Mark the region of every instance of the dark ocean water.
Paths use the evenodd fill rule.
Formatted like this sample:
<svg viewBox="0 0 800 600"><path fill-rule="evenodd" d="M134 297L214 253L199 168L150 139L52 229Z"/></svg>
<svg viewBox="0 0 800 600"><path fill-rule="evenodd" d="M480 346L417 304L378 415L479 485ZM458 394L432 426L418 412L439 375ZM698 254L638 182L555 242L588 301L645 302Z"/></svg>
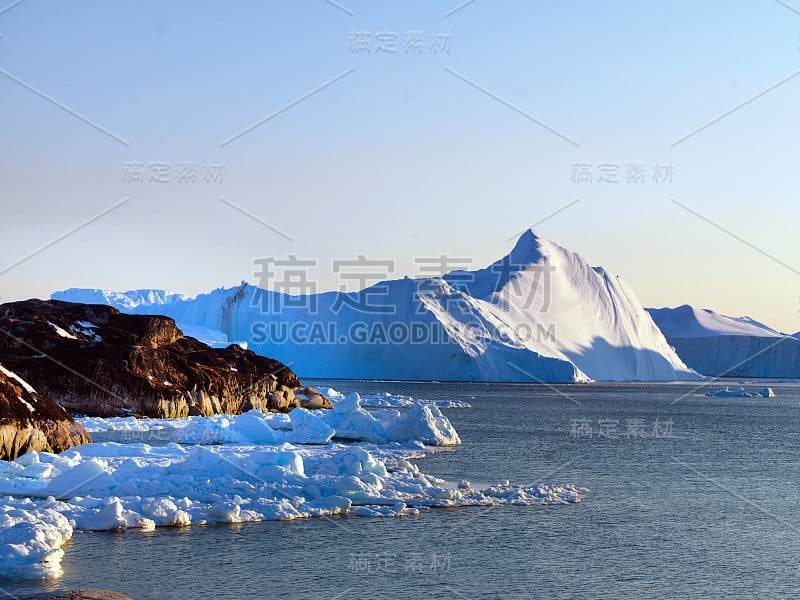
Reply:
<svg viewBox="0 0 800 600"><path fill-rule="evenodd" d="M445 410L463 439L462 446L441 450L418 463L423 471L449 480L491 484L508 478L512 483L572 483L592 489L583 503L569 506L443 509L426 511L416 518L339 518L110 533L75 533L62 563L66 574L57 582L0 581L6 596L73 588L111 588L138 599L389 598L799 598L800 589L800 385L774 385L776 399L707 398L691 384L602 384L559 386L338 381L330 384L341 392L392 392L421 398L465 400L474 408Z"/></svg>

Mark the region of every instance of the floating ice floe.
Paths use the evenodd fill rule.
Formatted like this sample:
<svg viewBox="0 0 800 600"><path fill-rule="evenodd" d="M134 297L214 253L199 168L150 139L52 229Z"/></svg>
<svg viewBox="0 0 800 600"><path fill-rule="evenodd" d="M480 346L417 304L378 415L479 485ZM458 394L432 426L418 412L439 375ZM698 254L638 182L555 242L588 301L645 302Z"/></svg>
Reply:
<svg viewBox="0 0 800 600"><path fill-rule="evenodd" d="M470 404L466 402L455 400L435 400L419 399L385 392L381 394L367 394L361 395L361 406L367 408L410 408L419 404L435 406L438 408L471 408ZM338 392L330 388L322 388L321 391L330 398L335 403L337 399L345 398L343 396L337 397ZM334 392L332 397L329 392Z"/></svg>
<svg viewBox="0 0 800 600"><path fill-rule="evenodd" d="M216 444L278 444L284 442L307 444L325 444L334 439L339 440L380 443L418 441L430 445L452 445L461 443L458 434L436 405L411 401L409 410L382 409L370 411L363 408L361 396L357 393L346 397L332 396L334 409L309 411L298 408L289 414L265 413L255 410L239 415L216 415L208 417L191 417L175 419L136 419L132 417L100 418L81 418L77 420L91 433L115 431L136 433L159 432L157 439L185 444L211 445ZM133 436L121 436L122 441L143 440L147 438Z"/></svg>
<svg viewBox="0 0 800 600"><path fill-rule="evenodd" d="M755 398L759 397L764 398L771 398L776 396L771 387L765 387L757 391L749 391L742 387L735 389L731 389L727 386L723 389L714 391L706 394L709 397L738 397Z"/></svg>
<svg viewBox="0 0 800 600"><path fill-rule="evenodd" d="M358 394L338 399L332 411L308 411L296 409L287 415L253 411L237 416L220 415L169 420L121 418L80 420L92 432L114 432L124 439L131 433L160 432L165 436L163 447L142 443L103 442L85 445L57 454L29 452L13 462L0 462L0 576L50 578L61 575L62 547L75 530L153 529L157 527L212 523L232 523L346 515L375 517L413 515L432 507L570 504L581 501L588 490L572 485L511 485L507 482L480 490L464 480L456 486L422 472L413 461L434 450L428 446L461 443L449 420L434 405L418 403L403 411L395 409L364 410Z"/></svg>

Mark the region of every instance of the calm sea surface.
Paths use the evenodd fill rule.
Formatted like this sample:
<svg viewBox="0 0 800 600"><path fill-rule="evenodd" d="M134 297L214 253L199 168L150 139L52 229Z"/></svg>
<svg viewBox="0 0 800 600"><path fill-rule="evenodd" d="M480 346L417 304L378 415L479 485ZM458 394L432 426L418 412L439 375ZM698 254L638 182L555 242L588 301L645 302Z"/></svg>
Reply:
<svg viewBox="0 0 800 600"><path fill-rule="evenodd" d="M72 588L111 588L138 599L389 598L800 598L800 385L774 385L776 399L706 398L690 384L602 384L563 386L411 383L327 381L341 392L390 392L422 398L464 400L474 408L445 410L462 438L462 446L443 450L419 462L420 469L448 480L490 484L506 479L514 483L572 483L592 490L583 503L569 506L442 509L425 511L419 517L372 519L357 517L166 529L153 532L75 533L62 563L66 574L56 582L20 582L0 579L0 597Z"/></svg>

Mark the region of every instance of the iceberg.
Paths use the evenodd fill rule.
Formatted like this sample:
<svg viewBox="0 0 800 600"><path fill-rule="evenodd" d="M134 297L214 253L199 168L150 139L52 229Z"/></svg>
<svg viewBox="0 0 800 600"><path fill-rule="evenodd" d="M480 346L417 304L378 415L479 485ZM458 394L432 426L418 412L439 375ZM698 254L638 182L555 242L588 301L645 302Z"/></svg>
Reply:
<svg viewBox="0 0 800 600"><path fill-rule="evenodd" d="M755 392L749 391L742 387L732 390L727 386L723 389L714 391L706 394L709 397L724 397L767 398L772 398L776 396L771 387L765 387Z"/></svg>
<svg viewBox="0 0 800 600"><path fill-rule="evenodd" d="M172 293L168 291L151 289L133 290L122 293L99 289L73 289L73 295L77 298L74 302L85 304L102 304L116 307L123 312L132 310L139 306L162 304L187 300L187 296Z"/></svg>
<svg viewBox="0 0 800 600"><path fill-rule="evenodd" d="M296 297L242 283L239 287L222 288L190 298L158 290L139 290L128 292L70 289L52 294L54 300L103 302L129 313L170 315L181 327L224 340L242 341L254 352L279 359L304 378L322 378L513 382L661 381L700 379L699 375L684 364L625 282L599 267L591 267L582 257L530 231L524 232L508 255L483 269L472 271L453 271L441 277L384 281L354 293L332 292Z"/></svg>
<svg viewBox="0 0 800 600"><path fill-rule="evenodd" d="M675 308L647 309L666 338L686 364L700 373L710 376L767 378L793 378L800 375L800 339L777 331L764 324L749 317L734 318L719 314L709 309L698 309L688 305Z"/></svg>

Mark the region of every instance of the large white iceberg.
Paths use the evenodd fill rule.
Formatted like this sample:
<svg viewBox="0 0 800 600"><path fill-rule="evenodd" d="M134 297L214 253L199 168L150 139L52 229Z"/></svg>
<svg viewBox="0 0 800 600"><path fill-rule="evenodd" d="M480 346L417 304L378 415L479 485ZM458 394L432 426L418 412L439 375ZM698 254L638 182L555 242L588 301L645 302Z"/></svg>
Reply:
<svg viewBox="0 0 800 600"><path fill-rule="evenodd" d="M796 377L800 375L800 339L777 331L749 317L734 318L719 314L709 309L698 309L688 305L675 308L647 309L655 322L686 364L700 373L711 376L770 378Z"/></svg>
<svg viewBox="0 0 800 600"><path fill-rule="evenodd" d="M529 231L522 235L508 256L479 271L454 271L440 278L387 280L355 293L330 292L308 296L290 296L248 285L214 291L190 299L161 291L109 292L73 289L52 294L53 299L77 302L104 302L127 312L168 315L181 325L219 333L230 342L246 342L250 349L289 364L300 377L371 379L537 382L576 382L592 380L671 380L700 378L681 361L624 281L588 263L579 256Z"/></svg>

